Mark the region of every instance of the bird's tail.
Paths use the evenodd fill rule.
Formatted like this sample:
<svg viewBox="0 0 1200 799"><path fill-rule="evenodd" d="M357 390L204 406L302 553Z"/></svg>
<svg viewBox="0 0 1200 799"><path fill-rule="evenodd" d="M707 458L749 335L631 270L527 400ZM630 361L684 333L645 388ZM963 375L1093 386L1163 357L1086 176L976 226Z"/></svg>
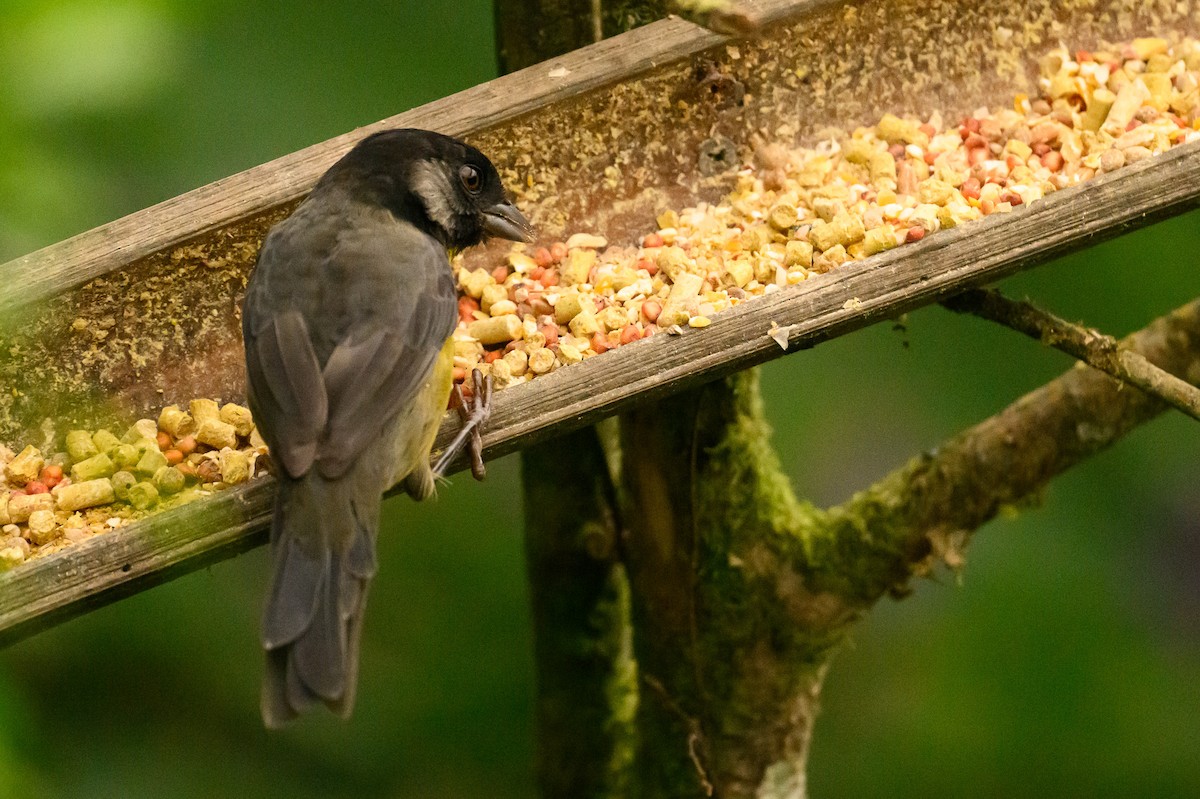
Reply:
<svg viewBox="0 0 1200 799"><path fill-rule="evenodd" d="M277 728L320 701L344 718L351 713L355 697L360 637L368 587L377 567L375 549L381 499L376 491L370 498L350 477L327 481L314 470L300 480L280 479L270 539L270 555L273 576L263 619L262 640L267 660L261 700L262 719L269 728Z"/></svg>

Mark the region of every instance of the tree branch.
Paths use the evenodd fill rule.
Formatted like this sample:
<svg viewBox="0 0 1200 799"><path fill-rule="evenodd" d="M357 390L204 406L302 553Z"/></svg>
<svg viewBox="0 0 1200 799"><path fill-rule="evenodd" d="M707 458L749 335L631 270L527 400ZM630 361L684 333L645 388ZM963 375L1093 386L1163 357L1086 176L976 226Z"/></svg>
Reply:
<svg viewBox="0 0 1200 799"><path fill-rule="evenodd" d="M646 797L705 796L732 798L803 796L804 768L820 687L828 660L842 633L829 634L829 610L844 604L811 595L794 566L803 547L801 532L817 522L817 510L796 499L772 449L758 386L758 370L749 370L659 403L639 407L621 417L622 477L629 533L625 551L631 586L635 652L643 685L638 712L638 748L633 771L634 795Z"/></svg>
<svg viewBox="0 0 1200 799"><path fill-rule="evenodd" d="M634 644L642 685L632 794L653 797L720 795L726 799L803 798L807 752L823 678L832 657L855 622L885 593L905 593L912 577L927 574L939 560L958 567L969 534L1003 509L1036 494L1053 476L1102 450L1164 409L1163 402L1093 369L1074 369L929 453L916 459L842 505L824 512L796 499L773 453L753 369L621 416L623 510L630 532L625 549L631 589ZM1200 301L1195 301L1121 342L1174 374L1200 378Z"/></svg>
<svg viewBox="0 0 1200 799"><path fill-rule="evenodd" d="M632 756L632 722L637 700L636 668L632 658L629 622L629 591L623 568L617 561L618 534L613 488L595 428L586 428L522 451L525 522L525 545L533 621L537 691L536 722L537 777L541 796L594 799L625 796L626 771Z"/></svg>
<svg viewBox="0 0 1200 799"><path fill-rule="evenodd" d="M867 605L887 591L903 590L911 574L926 574L938 558L952 566L959 565L968 534L995 516L1003 507L1015 505L1036 494L1053 477L1110 446L1135 427L1157 416L1167 406L1152 395L1127 389L1123 384L1098 370L1074 369L1022 398L998 414L952 438L931 453L916 458L844 504L829 511L820 536L821 547L831 556L820 560L832 583L854 574L850 585L843 585L848 595ZM1200 300L1196 300L1120 341L1121 347L1140 354L1169 373L1200 383Z"/></svg>
<svg viewBox="0 0 1200 799"><path fill-rule="evenodd" d="M994 289L971 289L944 301L943 306L955 312L972 314L1010 328L1038 340L1157 397L1195 419L1200 420L1200 390L1149 362L1144 356L1119 344L1115 338L1067 321L1028 302L1010 300Z"/></svg>

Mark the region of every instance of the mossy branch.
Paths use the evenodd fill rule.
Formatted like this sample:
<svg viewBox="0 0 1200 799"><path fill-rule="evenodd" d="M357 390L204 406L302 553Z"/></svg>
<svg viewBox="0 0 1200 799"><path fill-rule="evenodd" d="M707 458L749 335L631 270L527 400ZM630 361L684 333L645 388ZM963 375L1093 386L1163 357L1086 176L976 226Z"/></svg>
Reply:
<svg viewBox="0 0 1200 799"><path fill-rule="evenodd" d="M616 554L619 540L613 488L595 428L587 428L522 451L525 522L525 544L533 620L537 690L536 723L538 784L542 795L598 799L624 796L628 764L632 757L632 721L637 698L629 628L629 588Z"/></svg>
<svg viewBox="0 0 1200 799"><path fill-rule="evenodd" d="M639 743L632 776L634 795L803 798L807 749L821 684L832 657L852 626L884 593L905 593L912 577L926 574L940 561L958 567L968 535L1007 506L1025 501L1057 474L1104 449L1166 408L1161 401L1093 369L1077 368L1013 403L1010 407L912 461L842 505L823 511L796 499L771 448L755 370L623 415L621 422L623 509L630 533L624 549L631 588L634 648L640 674ZM1200 304L1197 300L1121 342L1170 372L1193 379L1200 375Z"/></svg>
<svg viewBox="0 0 1200 799"><path fill-rule="evenodd" d="M805 547L802 533L820 518L816 510L795 498L771 447L758 387L758 370L750 370L621 417L622 475L629 535L625 550L631 586L635 652L642 685L638 716L639 746L634 771L635 796L704 796L777 798L803 795L804 767L819 688L828 659L842 634L833 620L850 621L838 597L812 595L796 566Z"/></svg>
<svg viewBox="0 0 1200 799"><path fill-rule="evenodd" d="M1156 366L1139 353L1124 347L1113 337L1068 321L1037 307L1028 301L1015 301L1007 298L994 289L972 289L943 302L944 306L953 311L972 314L1008 327L1055 348L1159 398L1190 416L1200 421L1200 389Z"/></svg>
<svg viewBox="0 0 1200 799"><path fill-rule="evenodd" d="M1112 445L1133 428L1159 415L1167 406L1160 399L1140 391L1131 391L1121 382L1096 369L1078 367L1021 398L1000 413L953 437L928 455L920 456L828 513L821 538L829 550L821 571L852 576L845 586L861 603L870 603L887 591L902 590L911 574L925 574L937 559L957 566L967 535L994 517L1003 507L1016 505L1037 494L1051 478ZM1198 299L1120 341L1120 348L1137 353L1171 374L1200 383L1200 303Z"/></svg>

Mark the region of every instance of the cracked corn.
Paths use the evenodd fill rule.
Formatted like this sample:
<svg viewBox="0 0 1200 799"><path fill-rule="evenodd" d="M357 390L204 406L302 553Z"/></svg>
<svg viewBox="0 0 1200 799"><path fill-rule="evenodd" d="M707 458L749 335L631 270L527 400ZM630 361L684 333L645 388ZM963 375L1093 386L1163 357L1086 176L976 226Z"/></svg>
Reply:
<svg viewBox="0 0 1200 799"><path fill-rule="evenodd" d="M219 407L211 400L195 400L186 411L174 405L162 409L157 422L145 418L134 423L121 439L107 430L72 430L60 439L62 450L46 453L30 445L16 453L0 444L0 571L144 516L157 507L181 504L224 487L251 479L262 471L256 462L267 450L254 427L248 409L232 403ZM207 428L212 434L201 438Z"/></svg>

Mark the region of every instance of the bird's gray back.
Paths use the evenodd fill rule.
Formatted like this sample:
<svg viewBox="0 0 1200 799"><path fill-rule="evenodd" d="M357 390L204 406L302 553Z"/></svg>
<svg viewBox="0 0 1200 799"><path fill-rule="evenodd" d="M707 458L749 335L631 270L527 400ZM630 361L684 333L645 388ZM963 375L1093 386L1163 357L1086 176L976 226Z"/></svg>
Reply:
<svg viewBox="0 0 1200 799"><path fill-rule="evenodd" d="M304 317L318 361L323 367L336 345L354 343L378 329L384 328L408 337L424 338L430 332L422 329L429 323L417 301L420 297L446 297L454 294L454 282L445 250L436 240L381 208L327 195L321 204L305 202L292 216L275 227L265 241L247 301L247 313L263 315L294 309ZM446 327L437 333L443 339L451 333L454 325Z"/></svg>

